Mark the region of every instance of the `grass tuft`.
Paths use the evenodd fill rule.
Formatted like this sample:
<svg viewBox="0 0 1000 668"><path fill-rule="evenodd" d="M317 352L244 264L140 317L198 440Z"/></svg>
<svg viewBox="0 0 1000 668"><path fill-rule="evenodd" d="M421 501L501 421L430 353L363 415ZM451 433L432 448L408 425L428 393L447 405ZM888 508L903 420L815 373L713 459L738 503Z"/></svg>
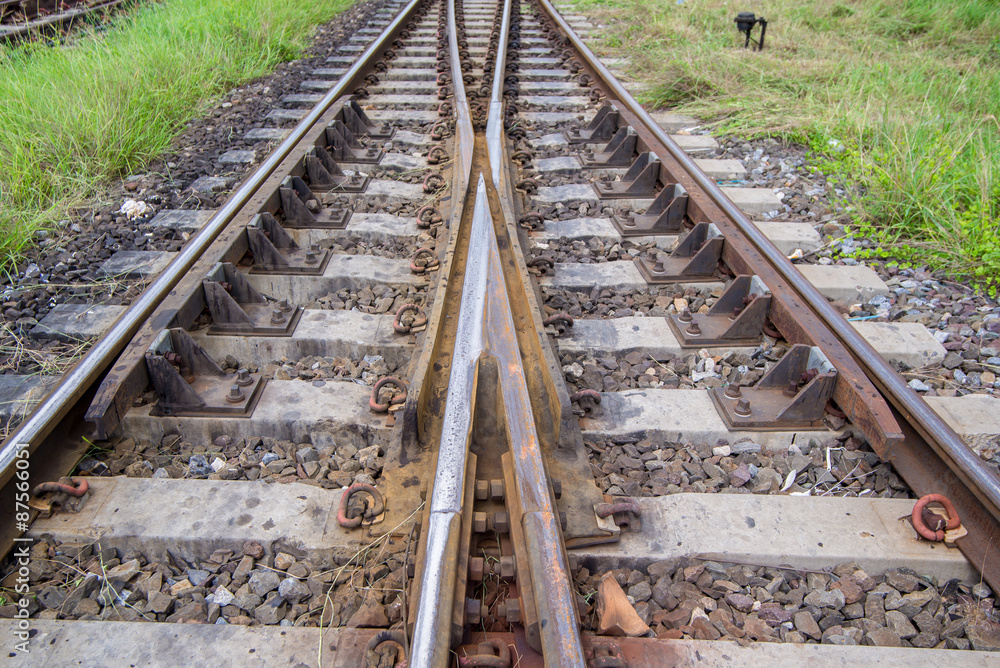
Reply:
<svg viewBox="0 0 1000 668"><path fill-rule="evenodd" d="M299 56L310 44L313 27L331 19L353 2L349 0L170 0L142 5L104 31L78 33L64 47L50 48L40 42L0 49L0 191L0 269L9 270L36 230L47 228L68 215L68 210L94 196L110 179L140 171L151 159L163 153L189 120L204 111L214 97L232 87L268 73L279 63Z"/></svg>
<svg viewBox="0 0 1000 668"><path fill-rule="evenodd" d="M639 98L645 103L668 106L708 119L720 131L752 136L773 135L805 142L852 194L856 228L880 243L882 259L931 264L996 296L1000 280L1000 3L990 0L750 0L738 7L724 0L662 0L653 4L636 0L577 0L577 6L594 12L606 25L600 51L629 57L631 78L651 85ZM745 51L733 21L737 11L752 11L769 19L765 49L760 52ZM831 139L847 150L832 150Z"/></svg>

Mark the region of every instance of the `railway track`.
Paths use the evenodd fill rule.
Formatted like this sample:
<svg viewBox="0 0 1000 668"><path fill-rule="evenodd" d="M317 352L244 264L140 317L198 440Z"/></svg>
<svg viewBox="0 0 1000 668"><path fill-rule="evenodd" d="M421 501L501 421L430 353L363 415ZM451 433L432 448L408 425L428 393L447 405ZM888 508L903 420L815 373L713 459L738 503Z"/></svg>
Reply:
<svg viewBox="0 0 1000 668"><path fill-rule="evenodd" d="M122 0L24 0L3 0L0 4L0 41L11 41L28 37L42 32L69 28L75 23L100 17L124 4Z"/></svg>
<svg viewBox="0 0 1000 668"><path fill-rule="evenodd" d="M852 300L880 287L856 271L849 278L791 264L781 247L800 231L748 221L748 193L721 189L595 57L575 30L582 22L547 3L415 0L389 4L274 117L298 123L10 437L0 451L5 501L14 521L3 526L6 592L31 591L0 609L12 659L31 665L182 664L372 666L644 666L760 663L989 665L1000 642L996 616L997 473L955 433L955 408L927 406L828 300ZM934 493L949 498L947 517L913 510L917 498Z"/></svg>

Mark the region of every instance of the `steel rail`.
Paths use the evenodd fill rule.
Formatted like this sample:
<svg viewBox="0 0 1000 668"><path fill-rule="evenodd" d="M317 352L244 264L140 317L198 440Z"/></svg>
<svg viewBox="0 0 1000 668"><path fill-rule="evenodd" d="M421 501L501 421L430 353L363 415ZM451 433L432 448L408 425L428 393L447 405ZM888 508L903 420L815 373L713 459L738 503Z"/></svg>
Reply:
<svg viewBox="0 0 1000 668"><path fill-rule="evenodd" d="M488 241L489 225L479 218L486 205L485 189L479 188L474 208L455 338L434 478L428 508L428 521L417 611L414 626L409 665L446 667L450 659L453 598L457 579L457 556L474 406L475 382L479 358L484 346L483 328L486 294L487 264L481 250ZM448 30L456 119L456 172L452 176L452 187L458 184L463 192L452 192L455 207L451 234L458 234L458 221L463 220L463 203L469 190L475 140L471 111L467 100L459 50L455 6L455 0L448 0Z"/></svg>
<svg viewBox="0 0 1000 668"><path fill-rule="evenodd" d="M429 506L429 519L419 602L410 657L410 666L446 666L450 656L451 609L454 588L458 527L461 517L474 405L475 380L479 357L484 348L484 320L487 286L487 258L483 250L488 244L491 227L488 220L485 187L480 177L472 221L455 342L433 486Z"/></svg>
<svg viewBox="0 0 1000 668"><path fill-rule="evenodd" d="M542 455L540 442L525 376L522 354L518 342L496 232L488 238L489 288L486 305L486 349L496 357L506 427L509 437L516 489L507 493L516 493L521 516L509 518L522 524L526 554L545 664L553 668L586 667L575 599L562 533ZM490 228L495 229L487 211L485 216ZM480 189L485 191L484 180L480 177Z"/></svg>
<svg viewBox="0 0 1000 668"><path fill-rule="evenodd" d="M503 125L503 105L502 94L506 71L507 45L509 30L511 10L511 2L504 2L504 11L502 17L499 43L494 68L494 76L486 130L487 149L494 188L499 189L501 172Z"/></svg>
<svg viewBox="0 0 1000 668"><path fill-rule="evenodd" d="M103 3L89 7L81 2L82 7L73 7L62 12L38 18L34 18L22 23L16 23L0 24L0 42L11 42L49 28L66 25L72 26L76 21L84 19L96 14L114 9L121 5L127 4L130 0L110 0Z"/></svg>
<svg viewBox="0 0 1000 668"><path fill-rule="evenodd" d="M64 375L58 384L7 440L0 451L0 484L5 484L10 479L16 459L25 455L18 454L33 449L54 429L61 418L68 412L122 351L143 323L192 266L208 249L229 223L334 102L345 94L354 80L387 46L392 37L404 22L408 20L422 0L411 0L313 109L297 124L248 181L244 183L187 244L160 275L150 284L76 365Z"/></svg>
<svg viewBox="0 0 1000 668"><path fill-rule="evenodd" d="M773 267L809 305L842 342L847 349L869 373L869 378L887 394L891 403L921 434L935 452L963 481L996 519L1000 520L1000 480L939 415L904 382L902 378L846 320L828 303L826 299L773 244L725 195L714 181L708 178L689 156L679 148L600 61L548 0L537 0L591 67L601 77L602 82L669 152L720 209L734 222L741 232Z"/></svg>

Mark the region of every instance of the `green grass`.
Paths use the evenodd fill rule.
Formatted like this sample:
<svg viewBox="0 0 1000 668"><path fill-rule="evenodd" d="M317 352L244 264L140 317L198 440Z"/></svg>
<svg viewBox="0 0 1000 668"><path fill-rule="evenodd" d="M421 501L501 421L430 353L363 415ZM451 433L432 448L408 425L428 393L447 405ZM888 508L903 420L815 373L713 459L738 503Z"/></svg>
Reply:
<svg viewBox="0 0 1000 668"><path fill-rule="evenodd" d="M642 100L648 104L673 107L712 121L718 130L747 136L774 135L810 144L818 161L851 191L857 229L880 243L882 257L902 262L928 263L995 295L1000 279L1000 5L996 0L762 0L734 4L719 0L660 0L652 3L635 0L578 0L577 5L608 23L600 51L629 56L633 78L652 84ZM738 11L751 11L770 20L763 52L743 51L733 19ZM831 150L829 142L835 139L847 148L841 154Z"/></svg>
<svg viewBox="0 0 1000 668"><path fill-rule="evenodd" d="M311 42L312 28L332 18L353 2L349 0L168 0L142 5L103 32L78 34L66 46L51 48L39 43L0 51L0 269L10 270L35 232L67 217L69 210L95 196L111 179L140 171L152 159L167 150L186 122L203 112L218 94L271 71L278 63L300 56Z"/></svg>

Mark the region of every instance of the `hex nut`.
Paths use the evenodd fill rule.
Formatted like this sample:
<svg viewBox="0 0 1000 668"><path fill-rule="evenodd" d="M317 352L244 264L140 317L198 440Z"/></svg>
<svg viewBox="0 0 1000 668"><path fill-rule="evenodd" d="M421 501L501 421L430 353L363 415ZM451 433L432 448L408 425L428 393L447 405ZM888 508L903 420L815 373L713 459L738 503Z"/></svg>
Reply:
<svg viewBox="0 0 1000 668"><path fill-rule="evenodd" d="M516 562L513 556L502 556L500 559L500 577L505 580L513 580L516 576Z"/></svg>
<svg viewBox="0 0 1000 668"><path fill-rule="evenodd" d="M521 619L520 604L519 599L515 598L508 598L505 603L505 612L504 616L508 623L520 623Z"/></svg>
<svg viewBox="0 0 1000 668"><path fill-rule="evenodd" d="M482 580L485 574L485 560L481 557L471 557L469 563L469 580L473 582L477 582Z"/></svg>

